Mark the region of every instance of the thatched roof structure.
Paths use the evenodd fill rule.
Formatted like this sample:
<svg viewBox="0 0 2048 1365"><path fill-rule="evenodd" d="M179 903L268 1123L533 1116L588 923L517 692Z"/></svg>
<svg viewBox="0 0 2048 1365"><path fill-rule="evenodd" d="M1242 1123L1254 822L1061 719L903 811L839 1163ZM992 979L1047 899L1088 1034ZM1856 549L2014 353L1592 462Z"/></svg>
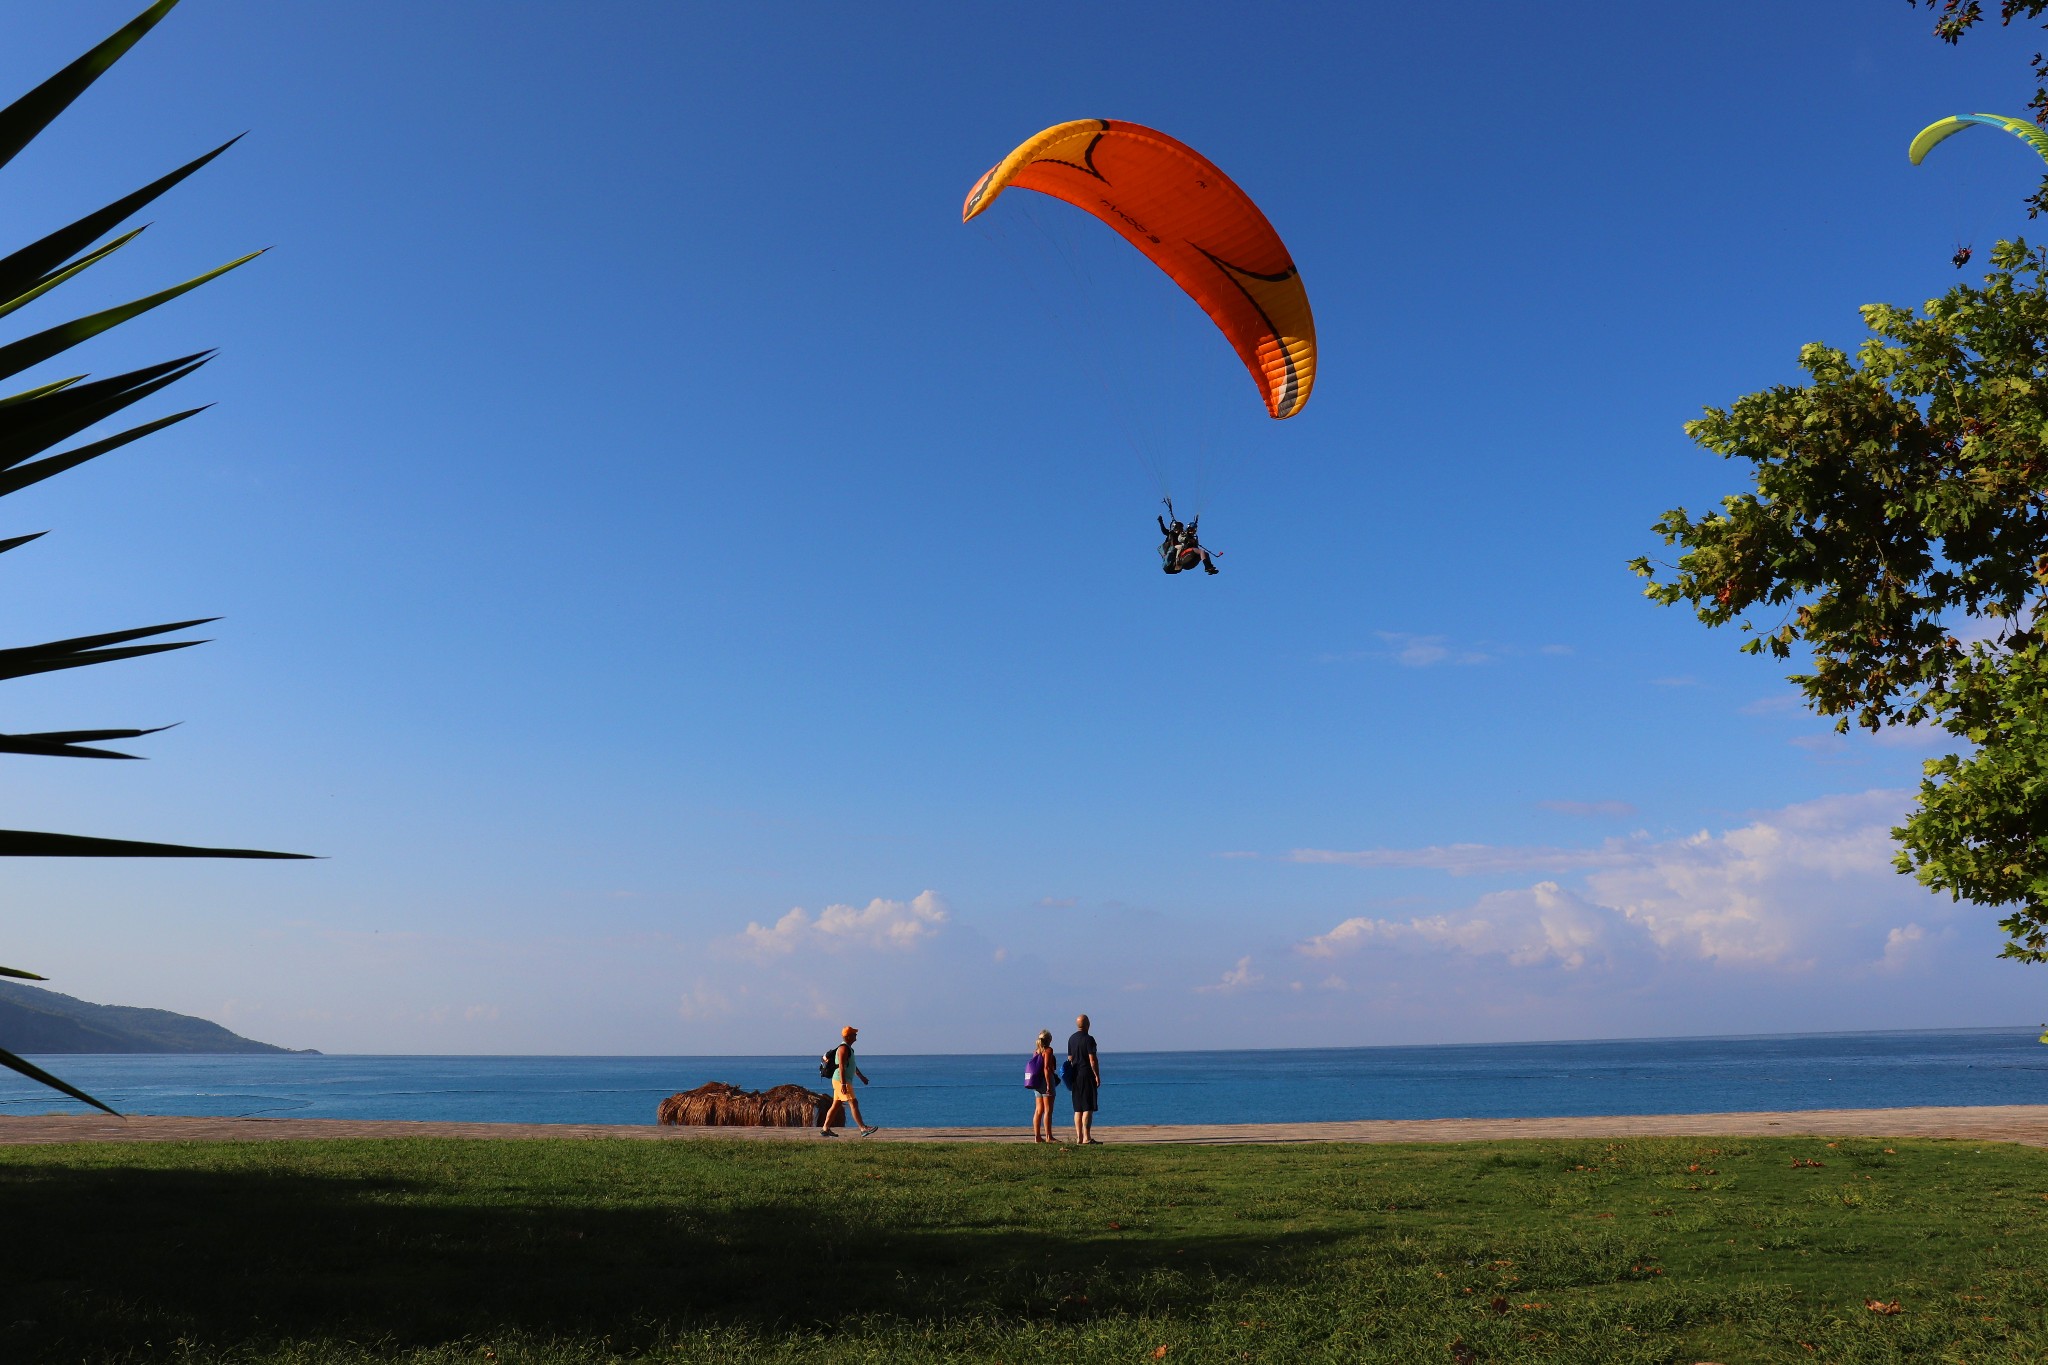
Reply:
<svg viewBox="0 0 2048 1365"><path fill-rule="evenodd" d="M710 1082L695 1089L670 1096L658 1107L658 1122L665 1125L798 1127L815 1125L829 1098L796 1085L780 1085L763 1092L750 1092L722 1082Z"/></svg>

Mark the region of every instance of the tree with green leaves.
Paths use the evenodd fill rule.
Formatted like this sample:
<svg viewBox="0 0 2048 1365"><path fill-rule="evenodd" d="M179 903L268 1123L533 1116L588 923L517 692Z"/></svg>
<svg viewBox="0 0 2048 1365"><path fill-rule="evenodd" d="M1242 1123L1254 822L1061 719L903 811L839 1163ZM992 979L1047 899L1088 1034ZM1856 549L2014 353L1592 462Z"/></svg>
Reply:
<svg viewBox="0 0 2048 1365"><path fill-rule="evenodd" d="M1882 304L1860 310L1872 334L1855 357L1816 342L1800 351L1808 382L1753 393L1686 425L1689 436L1722 458L1746 462L1754 486L1701 515L1669 510L1653 529L1683 552L1664 581L1646 557L1632 563L1659 604L1688 603L1706 626L1738 625L1746 652L1806 662L1793 677L1813 711L1871 731L1902 724L1941 727L1969 748L1926 763L1917 807L1899 830L1898 869L1953 897L2004 909L2005 956L2048 963L2048 273L2048 252L2001 241L1981 288L1961 284L1917 311Z"/></svg>
<svg viewBox="0 0 2048 1365"><path fill-rule="evenodd" d="M1901 846L1895 865L1935 890L2003 911L2004 957L2048 963L2048 254L2021 241L1998 243L1982 288L1961 284L1919 311L1875 304L1860 310L1871 334L1855 358L1816 342L1799 355L1809 383L1754 392L1685 426L1695 441L1724 458L1748 461L1754 486L1700 516L1673 508L1652 528L1683 552L1673 566L1633 560L1652 601L1689 604L1706 626L1739 625L1743 651L1806 663L1793 677L1814 712L1872 731L1901 724L1942 728L1958 741L1958 751L1925 763L1917 804L1894 834ZM1954 45L1986 18L1980 0L1908 0L1936 11L1935 37ZM2034 121L2048 123L2048 54L2034 53ZM2000 22L2042 19L2048 0L2001 0ZM2027 203L2031 217L2048 208L2048 179Z"/></svg>
<svg viewBox="0 0 2048 1365"><path fill-rule="evenodd" d="M0 399L0 497L12 494L193 416L203 408L174 412L52 454L54 448L194 372L211 358L212 352L199 352L95 381L83 374L44 380ZM0 318L29 305L135 240L141 227L105 240L135 213L228 149L233 139L153 182L1 258ZM122 29L0 112L0 166L4 166L172 9L178 0L159 0ZM80 636L0 650L0 681L185 648L204 641L156 639L206 624L211 617ZM167 289L0 344L0 383L23 374L101 333L255 259L253 252ZM307 856L247 849L199 847L33 831L0 830L0 856L297 858ZM99 746L153 734L155 729L123 728L0 734L0 754L120 760L135 756ZM107 1105L13 1054L0 1049L1 1065L111 1113ZM14 550L45 534L37 532L0 539L0 554ZM0 976L42 981L32 972L0 965Z"/></svg>

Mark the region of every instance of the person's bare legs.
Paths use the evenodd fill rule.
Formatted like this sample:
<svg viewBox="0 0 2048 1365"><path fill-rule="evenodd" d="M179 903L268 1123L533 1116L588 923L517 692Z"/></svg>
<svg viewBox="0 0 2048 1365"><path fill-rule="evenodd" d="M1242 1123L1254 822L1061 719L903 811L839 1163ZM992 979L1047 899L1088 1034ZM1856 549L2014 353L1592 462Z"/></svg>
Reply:
<svg viewBox="0 0 2048 1365"><path fill-rule="evenodd" d="M835 1122L838 1117L842 1102L835 1098L830 1103L820 1121L819 1128L821 1135L830 1135Z"/></svg>
<svg viewBox="0 0 2048 1365"><path fill-rule="evenodd" d="M1077 1141L1083 1144L1093 1142L1092 1131L1094 1112L1076 1113L1077 1132Z"/></svg>

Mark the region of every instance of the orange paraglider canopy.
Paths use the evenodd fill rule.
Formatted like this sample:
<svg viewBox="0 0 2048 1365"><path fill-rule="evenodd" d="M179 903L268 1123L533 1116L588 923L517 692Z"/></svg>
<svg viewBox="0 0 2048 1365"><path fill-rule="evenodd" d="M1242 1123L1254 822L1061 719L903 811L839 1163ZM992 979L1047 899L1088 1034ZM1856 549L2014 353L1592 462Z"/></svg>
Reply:
<svg viewBox="0 0 2048 1365"><path fill-rule="evenodd" d="M963 221L972 220L1012 185L1052 196L1090 213L1115 230L1168 275L1199 304L1229 340L1260 387L1268 412L1275 418L1291 417L1305 405L1313 385L1316 357L1314 325L1306 292L1284 243L1252 200L1206 158L1168 135L1128 122L1091 119L1058 124L1027 140L975 183L964 204Z"/></svg>

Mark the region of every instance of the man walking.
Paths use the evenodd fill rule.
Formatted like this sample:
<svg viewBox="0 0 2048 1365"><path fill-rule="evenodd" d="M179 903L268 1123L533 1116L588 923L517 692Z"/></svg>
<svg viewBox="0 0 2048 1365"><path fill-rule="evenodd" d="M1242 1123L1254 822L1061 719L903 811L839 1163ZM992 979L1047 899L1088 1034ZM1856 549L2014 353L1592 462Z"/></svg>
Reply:
<svg viewBox="0 0 2048 1365"><path fill-rule="evenodd" d="M1091 1034L1089 1017L1084 1014L1077 1017L1077 1030L1069 1039L1067 1051L1066 1082L1071 1092L1076 1143L1099 1145L1092 1135L1100 1076L1096 1042Z"/></svg>
<svg viewBox="0 0 2048 1365"><path fill-rule="evenodd" d="M857 1076L862 1084L869 1083L865 1074L858 1069L855 1059L854 1044L858 1030L850 1024L842 1029L842 1044L834 1051L835 1067L832 1078L833 1094L832 1100L821 1121L820 1137L834 1138L833 1125L843 1104L863 1137L871 1136L878 1130L864 1123L853 1087L853 1077Z"/></svg>

